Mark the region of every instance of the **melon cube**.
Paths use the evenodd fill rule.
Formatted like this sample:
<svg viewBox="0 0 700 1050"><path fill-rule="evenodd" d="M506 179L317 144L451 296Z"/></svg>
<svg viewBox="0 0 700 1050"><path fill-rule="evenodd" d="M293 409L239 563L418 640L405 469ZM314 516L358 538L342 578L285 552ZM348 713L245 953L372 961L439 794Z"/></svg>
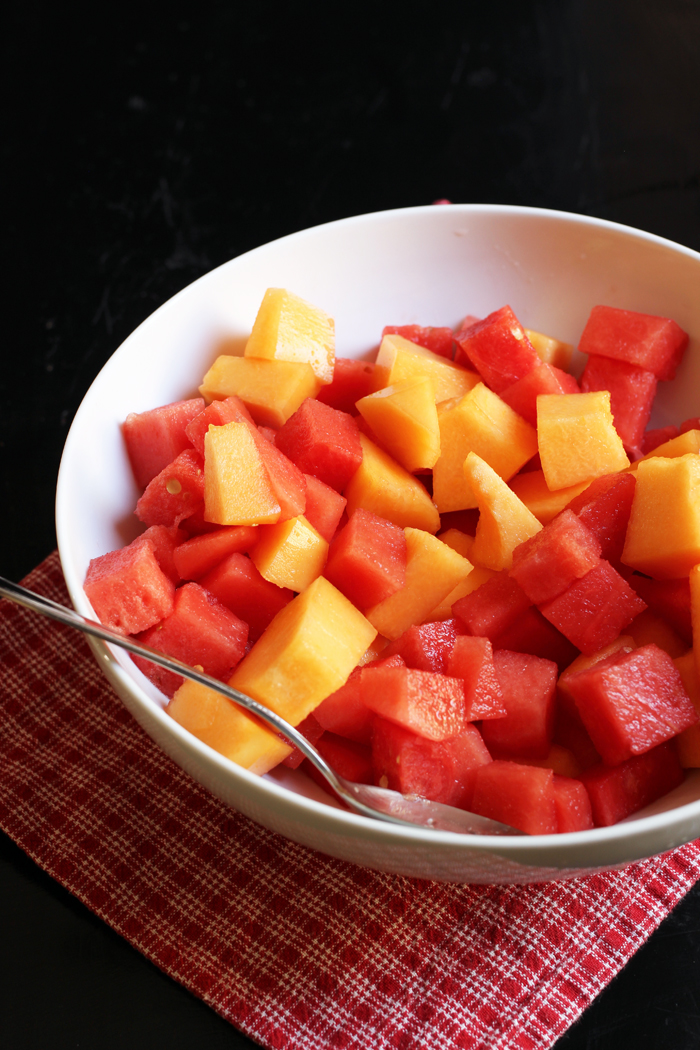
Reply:
<svg viewBox="0 0 700 1050"><path fill-rule="evenodd" d="M634 449L640 446L651 413L657 385L657 379L653 372L622 361L592 355L589 359L580 380L581 390L585 392L608 390L611 396L611 407L615 428L627 449Z"/></svg>
<svg viewBox="0 0 700 1050"><path fill-rule="evenodd" d="M321 384L331 384L335 355L335 335L333 319L323 311L285 289L268 288L263 298L245 349L245 357L308 364L311 368Z"/></svg>
<svg viewBox="0 0 700 1050"><path fill-rule="evenodd" d="M206 520L223 525L253 525L279 521L281 509L258 445L258 441L246 420L237 420L219 427L210 427L205 436L204 493Z"/></svg>
<svg viewBox="0 0 700 1050"><path fill-rule="evenodd" d="M411 527L434 533L440 528L440 516L425 487L386 453L364 435L360 434L363 457L360 465L343 491L347 501L347 512L350 517L358 507L372 512L402 528Z"/></svg>
<svg viewBox="0 0 700 1050"><path fill-rule="evenodd" d="M579 385L574 377L556 367L540 362L522 378L501 392L500 396L507 404L533 427L537 427L537 397L546 394L580 393Z"/></svg>
<svg viewBox="0 0 700 1050"><path fill-rule="evenodd" d="M541 361L563 371L567 372L571 363L574 347L569 344L533 330L525 328L525 333Z"/></svg>
<svg viewBox="0 0 700 1050"><path fill-rule="evenodd" d="M357 409L383 447L410 473L421 470L433 469L440 455L440 436L433 381L427 377L418 378L389 386L357 401Z"/></svg>
<svg viewBox="0 0 700 1050"><path fill-rule="evenodd" d="M482 566L496 571L512 568L514 549L541 530L542 525L508 486L488 464L474 453L470 451L464 464L464 474L476 497L480 513L473 550L473 558Z"/></svg>
<svg viewBox="0 0 700 1050"><path fill-rule="evenodd" d="M302 592L323 572L329 549L328 542L309 524L304 515L286 521L260 527L258 540L249 556L264 579L280 587Z"/></svg>
<svg viewBox="0 0 700 1050"><path fill-rule="evenodd" d="M537 402L537 429L539 449L545 479L550 490L563 489L629 467L629 461L620 438L615 429L610 404L610 395L607 390L589 393L540 395Z"/></svg>
<svg viewBox="0 0 700 1050"><path fill-rule="evenodd" d="M375 377L377 389L394 385L418 378L427 378L433 381L435 402L439 403L453 397L461 397L480 381L475 373L448 361L443 357L396 334L384 335L377 355Z"/></svg>
<svg viewBox="0 0 700 1050"><path fill-rule="evenodd" d="M210 401L236 396L240 398L257 424L277 428L282 426L308 397L315 397L321 385L310 365L305 363L221 355L215 361L204 377L200 390L203 397Z"/></svg>
<svg viewBox="0 0 700 1050"><path fill-rule="evenodd" d="M400 326L384 326L382 333L382 338L387 335L398 335L450 361L453 357L454 347L454 335L450 327L425 327L414 324Z"/></svg>
<svg viewBox="0 0 700 1050"><path fill-rule="evenodd" d="M640 461L637 470L637 480L622 558L624 564L659 579L668 579L686 576L692 567L700 561L700 502L696 499L700 480L700 459L697 454L688 454L675 459L655 458Z"/></svg>
<svg viewBox="0 0 700 1050"><path fill-rule="evenodd" d="M551 491L547 484L543 471L539 469L522 472L512 479L510 483L511 489L538 520L545 525L570 504L570 502L588 489L590 482L585 481L577 485L563 488L556 491Z"/></svg>

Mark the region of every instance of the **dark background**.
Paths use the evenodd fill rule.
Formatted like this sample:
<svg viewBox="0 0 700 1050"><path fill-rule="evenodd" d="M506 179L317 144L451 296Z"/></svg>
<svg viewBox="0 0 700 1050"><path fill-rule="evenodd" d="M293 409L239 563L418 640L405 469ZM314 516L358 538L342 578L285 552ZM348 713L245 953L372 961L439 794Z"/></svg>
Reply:
<svg viewBox="0 0 700 1050"><path fill-rule="evenodd" d="M102 364L136 325L171 295L214 266L270 239L339 217L447 198L459 202L497 202L559 208L628 223L700 249L700 2L694 0L551 0L492 3L446 2L330 6L225 2L151 4L15 5L1 39L5 125L1 140L4 220L2 333L0 379L1 573L18 580L54 548L53 497L61 450L76 407ZM4 1048L245 1047L254 1045L160 973L34 866L7 838L0 838L0 1042ZM700 1045L700 890L686 899L558 1046L556 1050L692 1049Z"/></svg>

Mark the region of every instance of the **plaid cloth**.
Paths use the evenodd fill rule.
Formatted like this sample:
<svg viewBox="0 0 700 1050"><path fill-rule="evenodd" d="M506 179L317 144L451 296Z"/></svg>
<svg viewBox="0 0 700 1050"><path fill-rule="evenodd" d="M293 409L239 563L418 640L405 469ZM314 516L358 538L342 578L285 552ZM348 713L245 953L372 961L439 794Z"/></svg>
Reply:
<svg viewBox="0 0 700 1050"><path fill-rule="evenodd" d="M454 1048L549 1048L626 962L700 875L700 851L697 842L618 871L556 883L524 886L452 886L378 873L317 854L263 829L218 801L167 758L134 722L102 676L82 635L5 602L0 602L0 648L3 672L0 696L0 825L35 861L146 956L262 1046L284 1050ZM69 603L56 552L27 577L25 584L57 601Z"/></svg>

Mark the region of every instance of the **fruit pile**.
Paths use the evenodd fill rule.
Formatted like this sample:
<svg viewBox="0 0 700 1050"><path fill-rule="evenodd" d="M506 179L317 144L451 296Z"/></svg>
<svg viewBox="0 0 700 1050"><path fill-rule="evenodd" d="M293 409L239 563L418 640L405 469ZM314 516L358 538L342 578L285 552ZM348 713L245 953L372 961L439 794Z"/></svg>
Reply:
<svg viewBox="0 0 700 1050"><path fill-rule="evenodd" d="M243 357L221 356L210 367L195 398L129 416L122 430L141 495L135 513L146 529L132 544L90 562L85 591L101 621L230 684L270 707L301 730L340 774L479 812L532 834L574 831L616 823L679 785L687 767L700 766L700 688L692 646L700 611L700 420L647 430L657 382L672 380L689 339L674 321L604 306L594 307L578 348L589 357L579 383L568 371L572 347L523 327L507 305L481 321L468 316L460 328L385 327L375 364L334 357L334 323L324 312L283 289L267 290ZM299 751L221 695L136 658L139 668L169 697L168 714L201 740L254 773L303 762Z"/></svg>

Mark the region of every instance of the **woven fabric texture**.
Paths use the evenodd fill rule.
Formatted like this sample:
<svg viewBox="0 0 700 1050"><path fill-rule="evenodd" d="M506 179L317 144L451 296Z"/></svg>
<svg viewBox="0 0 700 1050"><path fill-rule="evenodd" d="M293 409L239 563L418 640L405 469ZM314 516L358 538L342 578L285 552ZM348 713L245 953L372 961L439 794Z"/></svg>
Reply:
<svg viewBox="0 0 700 1050"><path fill-rule="evenodd" d="M0 700L0 825L36 862L157 965L263 1046L282 1050L454 1048L549 1048L639 947L700 875L700 851L697 842L617 872L546 885L498 887L444 885L377 873L317 854L263 829L218 801L169 760L134 722L102 676L82 635L5 602L0 602L0 657L4 671ZM57 555L53 554L23 582L56 601L69 603Z"/></svg>

